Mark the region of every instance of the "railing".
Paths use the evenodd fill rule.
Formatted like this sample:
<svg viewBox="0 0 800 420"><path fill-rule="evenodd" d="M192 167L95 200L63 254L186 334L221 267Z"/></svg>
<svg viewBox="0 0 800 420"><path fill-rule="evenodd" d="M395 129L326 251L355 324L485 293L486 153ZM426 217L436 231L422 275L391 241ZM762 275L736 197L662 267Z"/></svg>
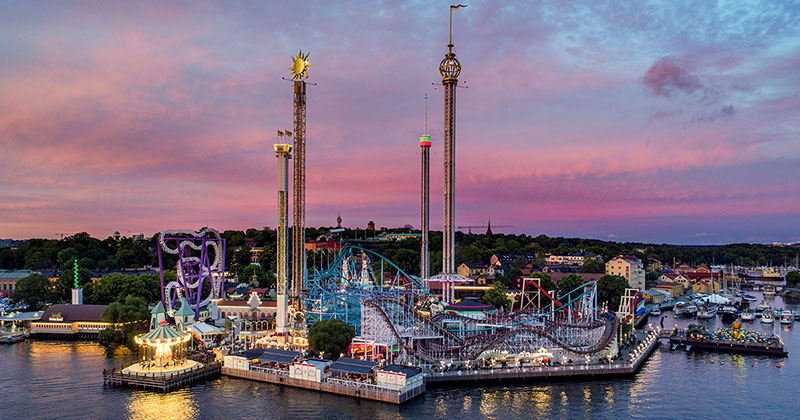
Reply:
<svg viewBox="0 0 800 420"><path fill-rule="evenodd" d="M289 371L287 370L276 369L263 367L251 366L249 370L264 373L277 376L289 377Z"/></svg>
<svg viewBox="0 0 800 420"><path fill-rule="evenodd" d="M379 385L356 381L347 380L336 378L328 378L324 381L329 384L343 386L349 388L376 392L387 393L391 393L400 394L402 390L388 387L379 386Z"/></svg>

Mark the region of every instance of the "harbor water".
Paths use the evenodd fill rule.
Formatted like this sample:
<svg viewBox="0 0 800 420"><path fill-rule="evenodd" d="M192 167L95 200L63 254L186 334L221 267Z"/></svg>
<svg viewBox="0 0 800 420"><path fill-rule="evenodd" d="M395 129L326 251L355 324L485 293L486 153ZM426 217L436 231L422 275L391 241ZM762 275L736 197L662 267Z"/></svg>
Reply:
<svg viewBox="0 0 800 420"><path fill-rule="evenodd" d="M124 388L105 388L101 372L125 356L121 351L109 356L96 342L69 342L30 340L23 343L0 347L0 419L227 419L405 419L436 418L459 419L577 418L608 419L635 418L681 418L770 419L797 418L797 385L800 381L800 333L780 324L764 325L757 320L742 327L754 331L780 334L790 357L784 358L703 352L672 351L666 341L662 342L636 376L628 378L461 386L429 389L425 395L399 407L392 405L224 377L168 393L162 393ZM664 328L696 322L713 329L724 326L719 318L708 320L675 319L671 311L664 311ZM800 311L800 305L786 304L778 297L770 301L772 306ZM660 318L652 317L650 323L658 326Z"/></svg>

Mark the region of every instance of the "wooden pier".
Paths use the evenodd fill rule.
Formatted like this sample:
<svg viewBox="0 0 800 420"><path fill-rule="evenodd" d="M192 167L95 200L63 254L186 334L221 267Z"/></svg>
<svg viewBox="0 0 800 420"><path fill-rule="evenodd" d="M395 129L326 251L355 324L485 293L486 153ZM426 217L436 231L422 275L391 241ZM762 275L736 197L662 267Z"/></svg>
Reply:
<svg viewBox="0 0 800 420"><path fill-rule="evenodd" d="M355 381L332 378L326 378L320 382L289 377L289 372L275 369L259 368L252 368L248 370L222 367L222 374L232 377L288 386L310 390L329 393L394 404L402 404L424 393L426 385L422 381L419 386L407 390L382 387L373 384Z"/></svg>
<svg viewBox="0 0 800 420"><path fill-rule="evenodd" d="M125 386L138 388L151 389L163 392L167 392L175 389L211 378L219 376L221 372L222 362L213 362L182 372L165 375L148 375L123 373L122 368L106 369L103 370L104 385L111 386Z"/></svg>

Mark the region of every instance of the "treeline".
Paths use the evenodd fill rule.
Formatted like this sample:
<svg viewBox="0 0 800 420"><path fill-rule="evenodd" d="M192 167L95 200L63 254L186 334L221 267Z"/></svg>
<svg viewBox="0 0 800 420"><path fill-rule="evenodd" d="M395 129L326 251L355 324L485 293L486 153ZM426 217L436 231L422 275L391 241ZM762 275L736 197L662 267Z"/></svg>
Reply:
<svg viewBox="0 0 800 420"><path fill-rule="evenodd" d="M534 264L543 265L545 254L583 251L609 259L619 254L631 254L641 258L654 257L669 265L673 260L691 265L706 264L732 264L742 266L756 266L792 264L800 254L800 249L756 244L732 244L720 246L694 246L629 242L614 242L592 239L504 234L485 235L456 232L456 264L467 262L487 262L492 254L528 254L534 256ZM0 269L64 269L71 265L73 260L78 259L81 268L107 270L158 265L156 250L156 235L143 241L135 241L130 238L98 240L83 232L59 240L31 239L27 244L14 248L0 248ZM274 279L277 232L271 228L255 229L229 230L220 233L227 243L226 267L248 281L255 277L262 287L269 287ZM353 242L382 254L410 274L419 275L419 241L415 239L393 242L369 241L377 232L360 229L345 229L341 236L344 240ZM442 233L434 230L430 235L431 268L441 267L442 251ZM330 227L307 228L306 235L307 239L315 239L328 232ZM259 254L260 267L251 266L251 247L264 248ZM166 266L171 267L175 264L174 256L164 255ZM317 258L316 268L323 268L325 258ZM388 232L409 232L407 228L397 228ZM309 255L309 266L315 264L313 255Z"/></svg>

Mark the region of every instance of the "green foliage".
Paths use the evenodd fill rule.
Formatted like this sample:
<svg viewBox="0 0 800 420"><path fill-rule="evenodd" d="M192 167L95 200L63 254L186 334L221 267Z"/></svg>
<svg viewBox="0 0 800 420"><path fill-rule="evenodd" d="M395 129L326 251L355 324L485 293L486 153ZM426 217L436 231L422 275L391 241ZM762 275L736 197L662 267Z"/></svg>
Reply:
<svg viewBox="0 0 800 420"><path fill-rule="evenodd" d="M248 283L253 287L269 288L274 286L275 280L274 274L270 271L266 271L260 266L251 264L244 268L240 277L239 278L240 282ZM252 281L255 273L256 280Z"/></svg>
<svg viewBox="0 0 800 420"><path fill-rule="evenodd" d="M68 247L58 252L57 256L57 260L59 268L63 271L71 269L74 262L74 260L78 259L78 253L73 247Z"/></svg>
<svg viewBox="0 0 800 420"><path fill-rule="evenodd" d="M646 273L646 282L656 282L661 275L662 274L656 271L652 270Z"/></svg>
<svg viewBox="0 0 800 420"><path fill-rule="evenodd" d="M550 276L544 273L539 272L535 272L529 277L542 279L539 282L540 287L544 290L548 292L553 291L558 289L555 283Z"/></svg>
<svg viewBox="0 0 800 420"><path fill-rule="evenodd" d="M492 305L498 308L502 307L507 310L511 309L512 302L508 295L508 288L503 283L495 282L491 288L486 291L482 299L484 302Z"/></svg>
<svg viewBox="0 0 800 420"><path fill-rule="evenodd" d="M582 293L582 289L574 290L584 283L582 278L580 276L573 274L569 274L561 279L558 284L558 290L560 295L563 296L559 300L563 302L566 302L578 296Z"/></svg>
<svg viewBox="0 0 800 420"><path fill-rule="evenodd" d="M309 330L308 337L309 347L318 354L323 354L334 359L339 357L339 354L344 353L355 335L355 331L353 327L343 321L336 319L330 319L315 322Z"/></svg>
<svg viewBox="0 0 800 420"><path fill-rule="evenodd" d="M609 310L612 311L617 311L619 307L621 296L624 295L625 289L628 288L628 282L624 277L611 275L607 275L600 278L598 282L598 301L601 306L604 302L608 302Z"/></svg>
<svg viewBox="0 0 800 420"><path fill-rule="evenodd" d="M113 302L124 302L127 297L132 296L136 296L140 297L149 303L160 300L160 279L158 274L129 275L118 273L111 273L104 276L98 281L93 283L89 283L84 286L84 293L86 304L110 304ZM176 275L174 271L165 271L165 283L175 280Z"/></svg>
<svg viewBox="0 0 800 420"><path fill-rule="evenodd" d="M71 293L71 289L74 288L74 271L70 266L70 268L62 271L57 282L54 283L54 297L55 301L59 301L70 300ZM78 274L78 283L82 286L84 286L91 281L91 271L80 267Z"/></svg>
<svg viewBox="0 0 800 420"><path fill-rule="evenodd" d="M586 260L579 270L582 273L605 273L605 264L601 261L591 258Z"/></svg>
<svg viewBox="0 0 800 420"><path fill-rule="evenodd" d="M39 310L44 304L53 303L56 298L55 291L52 282L45 276L38 274L32 274L20 280L16 284L15 289L10 296L13 303L23 302L31 307L32 310Z"/></svg>
<svg viewBox="0 0 800 420"><path fill-rule="evenodd" d="M106 322L112 323L114 325L103 330L98 337L99 341L105 345L122 344L126 345L130 348L135 348L134 337L145 330L149 321L150 315L147 302L144 298L137 296L128 296L121 302L111 302L101 315L101 318Z"/></svg>
<svg viewBox="0 0 800 420"><path fill-rule="evenodd" d="M786 278L785 276L787 286L789 287L796 288L800 287L800 272L796 271L792 271L788 273L787 272Z"/></svg>

